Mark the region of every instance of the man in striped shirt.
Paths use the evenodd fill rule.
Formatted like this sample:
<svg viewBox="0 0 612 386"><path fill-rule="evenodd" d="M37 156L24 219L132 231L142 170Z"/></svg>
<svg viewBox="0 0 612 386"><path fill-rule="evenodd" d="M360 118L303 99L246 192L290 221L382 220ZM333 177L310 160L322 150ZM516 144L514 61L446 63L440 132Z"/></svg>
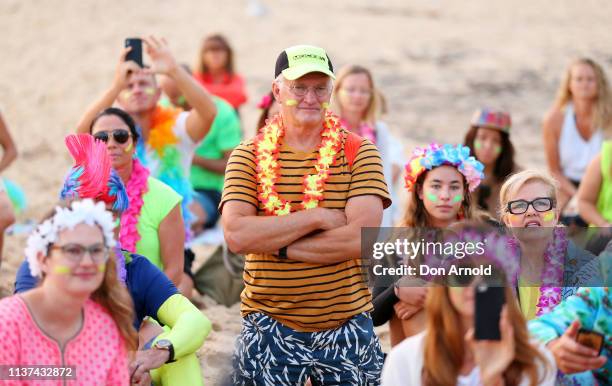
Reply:
<svg viewBox="0 0 612 386"><path fill-rule="evenodd" d="M220 207L226 241L233 252L246 254L244 273L245 288L241 297L243 328L237 343L234 364L233 385L303 385L309 377L315 385L378 385L382 365L382 354L369 313L372 309L371 298L360 260L360 228L380 226L383 210L391 203L383 175L380 155L375 146L365 139L350 137L347 130L335 125L336 119L327 114L334 78L332 65L324 49L311 46L294 46L283 51L277 59L273 92L280 109L279 118L271 121L254 140L244 142L234 150L228 162ZM330 137L330 131L338 134L333 150L332 163L325 163ZM318 189L309 184L309 178L319 179Z"/></svg>

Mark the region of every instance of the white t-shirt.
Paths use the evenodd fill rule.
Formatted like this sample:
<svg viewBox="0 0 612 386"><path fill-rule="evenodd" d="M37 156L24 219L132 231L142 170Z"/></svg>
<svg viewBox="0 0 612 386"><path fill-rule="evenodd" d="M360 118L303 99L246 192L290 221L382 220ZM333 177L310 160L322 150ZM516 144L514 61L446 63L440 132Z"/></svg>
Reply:
<svg viewBox="0 0 612 386"><path fill-rule="evenodd" d="M189 112L181 112L177 117L173 130L175 135L179 140L176 147L181 157L181 162L183 169L183 175L189 179L192 160L196 149L199 144L193 141L186 129L186 122ZM146 147L147 166L149 169L152 176L156 178L159 174L160 162L155 150L148 146Z"/></svg>
<svg viewBox="0 0 612 386"><path fill-rule="evenodd" d="M423 332L405 340L391 350L386 359L383 369L381 381L381 386L403 386L407 385L416 386L422 385L421 374L422 376L423 362L424 340L427 332ZM549 363L548 370L544 379L539 385L548 386L554 386L557 370L552 354L544 346L537 342L533 342L541 353L542 353ZM481 386L478 368L474 368L470 374L458 377L457 386ZM520 386L529 386L529 380L525 377L520 384ZM541 362L539 365L539 373L543 374L543 368Z"/></svg>

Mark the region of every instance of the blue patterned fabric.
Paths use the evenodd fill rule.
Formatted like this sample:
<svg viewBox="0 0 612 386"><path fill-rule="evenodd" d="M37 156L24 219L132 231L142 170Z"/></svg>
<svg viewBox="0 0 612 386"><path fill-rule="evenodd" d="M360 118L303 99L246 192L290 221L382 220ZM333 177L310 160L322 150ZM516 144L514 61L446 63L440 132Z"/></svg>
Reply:
<svg viewBox="0 0 612 386"><path fill-rule="evenodd" d="M379 385L383 362L383 356L378 338L374 333L372 321L369 313L363 313L355 316L338 328L319 332L297 332L262 313L251 313L244 318L242 330L237 342L234 357L233 385L255 385L260 386L303 385L309 377L313 385L357 385L362 386Z"/></svg>

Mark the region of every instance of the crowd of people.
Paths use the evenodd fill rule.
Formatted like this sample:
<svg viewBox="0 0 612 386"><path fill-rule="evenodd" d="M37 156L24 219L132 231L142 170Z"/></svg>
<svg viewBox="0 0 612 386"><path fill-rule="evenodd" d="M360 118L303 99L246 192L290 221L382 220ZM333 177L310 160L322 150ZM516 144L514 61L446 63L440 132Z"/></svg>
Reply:
<svg viewBox="0 0 612 386"><path fill-rule="evenodd" d="M243 138L240 108L247 100L245 82L235 68L233 49L223 35L205 37L194 68L177 62L165 40L151 36L141 40L151 64L142 67L128 58L132 47L121 51L112 82L86 110L64 143L74 161L58 194L60 200L29 235L15 282L15 294L0 300L0 385L64 384L56 374L33 380L11 370L31 366L73 367L77 375L65 384L92 385L202 385L203 372L197 353L212 329L211 320L191 302L195 286L191 240L214 227L221 227L228 249L245 257L241 301L242 331L237 338L228 385L423 385L431 386L570 385L612 385L612 244L612 94L602 67L586 58L570 62L554 104L541 123L548 170L527 169L516 164L518 149L513 145L511 112L477 105L462 144L432 143L422 148L406 149L383 119L387 103L369 68L352 64L336 70L324 48L301 44L284 49L277 58L270 90L257 105L262 112L253 138ZM495 320L496 338L482 338L477 297L484 280L480 275L463 275L444 285L430 282L425 275L393 277L390 286L372 286L367 274L370 260L363 253L362 228L393 227L406 228L415 240L449 232L473 235L476 228L504 243L485 247L484 259L496 266L502 289L494 300L503 302ZM0 173L18 154L0 116L0 144L4 149ZM0 253L3 231L15 220L11 202L0 189ZM388 323L392 350L384 354L374 327ZM570 236L578 229L589 239L583 245ZM424 253L405 265L428 262ZM402 188L408 197L404 206L399 198ZM506 258L513 255L518 269Z"/></svg>

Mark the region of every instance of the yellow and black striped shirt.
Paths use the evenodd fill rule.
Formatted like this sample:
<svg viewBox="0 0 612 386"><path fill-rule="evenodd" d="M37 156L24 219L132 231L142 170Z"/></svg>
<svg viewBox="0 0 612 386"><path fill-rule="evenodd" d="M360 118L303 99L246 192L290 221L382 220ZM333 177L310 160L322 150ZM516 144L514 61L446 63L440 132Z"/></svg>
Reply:
<svg viewBox="0 0 612 386"><path fill-rule="evenodd" d="M241 296L241 311L243 316L253 312L261 312L298 331L308 332L325 330L337 327L353 316L372 309L370 292L361 269L362 261L358 259L328 264L316 264L287 260L280 260L274 256L263 254L247 254L243 276L245 288ZM363 139L351 169L348 164L343 149L337 154L335 163L330 168L330 176L325 185L324 198L319 205L331 209L344 209L349 198L365 195L375 195L381 198L386 209L391 203L384 178L380 155L376 147L370 142ZM236 200L248 203L257 208L258 215L266 215L257 197L256 165L253 142L248 140L234 150L227 164L223 194L220 209L228 201ZM303 197L303 176L314 172L317 156L317 151L308 153L295 151L282 143L279 154L280 174L275 187L282 199L291 201L293 210L298 210Z"/></svg>

